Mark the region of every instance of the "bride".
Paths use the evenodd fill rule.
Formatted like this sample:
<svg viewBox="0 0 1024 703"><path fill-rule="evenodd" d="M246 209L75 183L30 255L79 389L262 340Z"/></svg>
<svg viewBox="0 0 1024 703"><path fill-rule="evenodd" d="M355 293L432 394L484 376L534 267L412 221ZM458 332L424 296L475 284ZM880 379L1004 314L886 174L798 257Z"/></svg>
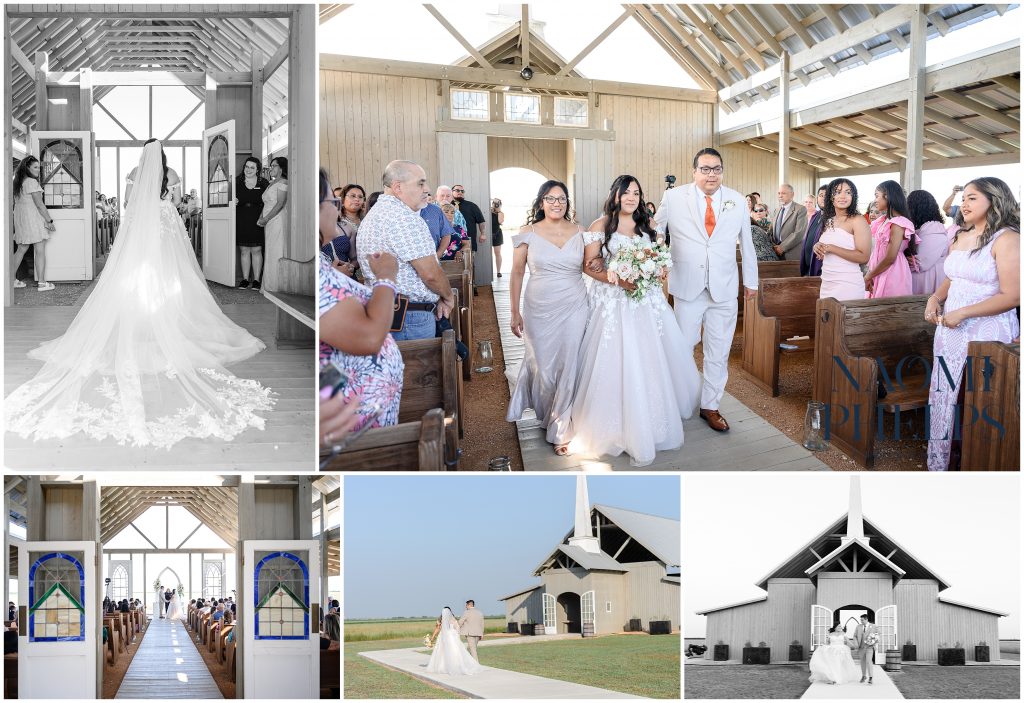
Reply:
<svg viewBox="0 0 1024 703"><path fill-rule="evenodd" d="M224 366L254 356L266 345L224 315L209 290L174 205L180 199L178 175L167 166L160 141L151 139L145 143L138 166L129 174L125 212L105 266L93 290L64 335L32 350L28 356L45 362L40 372L6 398L4 412L6 429L33 440L60 439L80 433L97 440L112 439L123 445L169 447L186 437L231 439L251 427L263 429L265 421L256 412L269 410L273 404L270 390L253 380L239 378L226 371Z"/></svg>
<svg viewBox="0 0 1024 703"><path fill-rule="evenodd" d="M426 670L430 673L443 673L455 675L470 675L478 673L483 667L471 656L460 638L458 621L449 607L445 607L439 619L433 635L436 639Z"/></svg>
<svg viewBox="0 0 1024 703"><path fill-rule="evenodd" d="M811 682L823 682L831 684L843 684L856 682L860 679L861 673L855 662L846 636L841 626L837 624L834 629L829 632L826 645L819 646L814 652L809 662Z"/></svg>
<svg viewBox="0 0 1024 703"><path fill-rule="evenodd" d="M171 599L167 607L167 610L165 616L167 620L182 620L184 615L178 593L174 591Z"/></svg>
<svg viewBox="0 0 1024 703"><path fill-rule="evenodd" d="M690 418L698 404L701 380L690 350L660 287L652 287L639 302L625 295L631 284L621 279L611 284L607 271L620 246L636 237L652 242L654 233L639 182L632 176L622 174L613 182L602 215L585 234L584 273L596 280L590 284L590 316L581 348L575 396L571 413L572 440L570 452L616 456L625 451L630 455L632 466L644 466L653 462L657 451L676 449L683 445L683 420ZM591 268L592 260L604 258L604 265L598 273Z"/></svg>

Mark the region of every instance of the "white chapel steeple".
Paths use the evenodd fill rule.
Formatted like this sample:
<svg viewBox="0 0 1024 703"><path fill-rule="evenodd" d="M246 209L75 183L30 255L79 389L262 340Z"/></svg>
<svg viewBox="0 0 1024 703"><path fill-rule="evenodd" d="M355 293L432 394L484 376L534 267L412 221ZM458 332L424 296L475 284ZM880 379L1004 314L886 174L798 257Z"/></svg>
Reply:
<svg viewBox="0 0 1024 703"><path fill-rule="evenodd" d="M585 475L581 473L577 477L575 511L575 523L573 536L569 538L569 544L580 548L589 553L601 553L599 541L593 534L590 516L591 512Z"/></svg>
<svg viewBox="0 0 1024 703"><path fill-rule="evenodd" d="M848 514L846 535L842 540L843 543L853 540L861 541L862 543L867 544L869 540L865 536L864 532L861 493L859 476L851 476L849 507Z"/></svg>

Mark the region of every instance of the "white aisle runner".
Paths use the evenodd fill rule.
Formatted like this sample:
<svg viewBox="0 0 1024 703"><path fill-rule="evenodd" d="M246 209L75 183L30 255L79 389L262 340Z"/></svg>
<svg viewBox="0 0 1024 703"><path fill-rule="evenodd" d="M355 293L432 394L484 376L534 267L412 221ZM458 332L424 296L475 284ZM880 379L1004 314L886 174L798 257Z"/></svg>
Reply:
<svg viewBox="0 0 1024 703"><path fill-rule="evenodd" d="M905 698L896 687L889 676L880 665L875 664L873 670L873 685L856 683L841 685L834 685L818 682L813 683L803 695L801 699L880 699L897 700Z"/></svg>
<svg viewBox="0 0 1024 703"><path fill-rule="evenodd" d="M183 621L154 618L150 621L150 625L117 693L115 698L146 699L222 699L222 695L195 645L189 641L190 635Z"/></svg>

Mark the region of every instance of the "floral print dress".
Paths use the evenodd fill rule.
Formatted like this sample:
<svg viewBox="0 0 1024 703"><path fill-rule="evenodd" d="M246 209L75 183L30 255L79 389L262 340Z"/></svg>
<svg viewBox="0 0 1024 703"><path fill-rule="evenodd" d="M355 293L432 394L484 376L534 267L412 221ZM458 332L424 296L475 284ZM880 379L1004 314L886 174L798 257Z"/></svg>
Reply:
<svg viewBox="0 0 1024 703"><path fill-rule="evenodd" d="M371 421L370 427L382 427L397 424L402 389L404 365L399 348L391 336L387 334L378 354L364 356L345 353L321 340L319 351L319 360L321 369L331 362L355 380L349 391L361 393L362 399L359 413L367 418L377 413L376 419ZM349 298L355 298L364 306L370 301L373 290L341 274L320 258L319 317L323 316L340 301ZM356 424L355 431L367 424L367 419Z"/></svg>

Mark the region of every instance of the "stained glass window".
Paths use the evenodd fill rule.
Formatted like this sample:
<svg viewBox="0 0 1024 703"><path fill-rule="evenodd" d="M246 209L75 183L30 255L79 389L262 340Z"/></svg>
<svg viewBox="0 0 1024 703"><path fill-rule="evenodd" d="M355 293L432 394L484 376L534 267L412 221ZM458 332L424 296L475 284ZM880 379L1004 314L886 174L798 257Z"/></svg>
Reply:
<svg viewBox="0 0 1024 703"><path fill-rule="evenodd" d="M68 209L83 208L84 199L82 139L57 139L42 145L40 156L40 182L43 188L43 199L46 206L53 209Z"/></svg>
<svg viewBox="0 0 1024 703"><path fill-rule="evenodd" d="M69 553L54 552L50 553L32 553L33 562L29 572L29 641L84 641L85 625L84 619L85 585L84 571L81 562L85 556L80 552Z"/></svg>
<svg viewBox="0 0 1024 703"><path fill-rule="evenodd" d="M309 639L309 576L304 553L300 556L289 552L256 552L257 565L254 572L255 618L255 639Z"/></svg>
<svg viewBox="0 0 1024 703"><path fill-rule="evenodd" d="M489 103L490 95L488 91L453 89L451 93L451 114L453 119L489 121Z"/></svg>
<svg viewBox="0 0 1024 703"><path fill-rule="evenodd" d="M554 117L554 124L560 126L567 126L588 127L588 108L589 104L586 99L556 97L554 101L555 112Z"/></svg>
<svg viewBox="0 0 1024 703"><path fill-rule="evenodd" d="M225 135L215 135L208 145L207 174L207 196L206 203L207 207L227 207L232 197L229 175L230 171L229 160L231 156L227 139Z"/></svg>
<svg viewBox="0 0 1024 703"><path fill-rule="evenodd" d="M536 96L519 94L505 93L505 122L512 122L536 124L540 124L540 98Z"/></svg>

